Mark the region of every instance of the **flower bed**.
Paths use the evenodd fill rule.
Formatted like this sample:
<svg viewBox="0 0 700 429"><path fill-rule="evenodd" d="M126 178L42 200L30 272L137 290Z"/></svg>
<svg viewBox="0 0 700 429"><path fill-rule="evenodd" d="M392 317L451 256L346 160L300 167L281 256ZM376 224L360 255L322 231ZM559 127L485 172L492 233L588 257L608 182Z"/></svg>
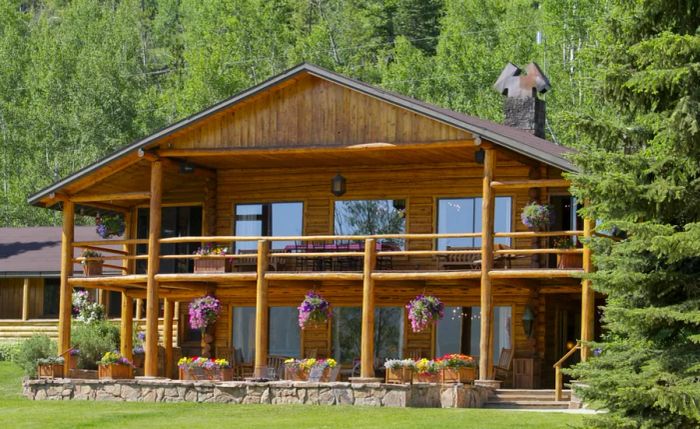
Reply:
<svg viewBox="0 0 700 429"><path fill-rule="evenodd" d="M179 379L184 380L198 380L221 381L229 381L233 380L233 369L230 363L225 359L209 359L202 357L183 357L178 361Z"/></svg>

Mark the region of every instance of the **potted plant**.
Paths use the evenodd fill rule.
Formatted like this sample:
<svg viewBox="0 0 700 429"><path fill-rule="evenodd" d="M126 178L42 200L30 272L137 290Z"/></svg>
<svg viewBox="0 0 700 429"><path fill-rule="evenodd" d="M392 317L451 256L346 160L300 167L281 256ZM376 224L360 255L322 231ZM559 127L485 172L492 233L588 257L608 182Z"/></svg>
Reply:
<svg viewBox="0 0 700 429"><path fill-rule="evenodd" d="M81 263L83 270L84 274L86 277L102 275L103 269L104 259L102 258L102 254L96 251L88 249L85 249L81 255L82 258Z"/></svg>
<svg viewBox="0 0 700 429"><path fill-rule="evenodd" d="M312 291L309 291L298 308L298 322L301 329L303 329L312 324L322 324L328 321L332 317L332 313L330 305L328 301L320 295Z"/></svg>
<svg viewBox="0 0 700 429"><path fill-rule="evenodd" d="M99 236L104 239L108 239L114 237L119 237L124 234L125 228L125 224L123 218L120 216L105 216L103 217L98 214L95 220L96 224L96 231Z"/></svg>
<svg viewBox="0 0 700 429"><path fill-rule="evenodd" d="M37 359L37 373L39 378L62 378L64 375L64 362L65 362L63 357L48 357Z"/></svg>
<svg viewBox="0 0 700 429"><path fill-rule="evenodd" d="M76 348L71 348L68 355L69 369L73 370L77 369L77 366L80 355L80 350Z"/></svg>
<svg viewBox="0 0 700 429"><path fill-rule="evenodd" d="M410 301L406 307L408 310L408 317L410 321L413 332L421 332L432 322L436 322L440 320L444 317L444 304L437 298L433 296L421 294L414 299Z"/></svg>
<svg viewBox="0 0 700 429"><path fill-rule="evenodd" d="M531 202L522 209L521 216L522 223L530 229L536 231L540 231L547 230L552 223L552 210L550 206L539 204L535 202Z"/></svg>
<svg viewBox="0 0 700 429"><path fill-rule="evenodd" d="M437 362L440 367L440 379L441 383L472 383L476 378L476 363L474 358L470 356L461 354L448 354L438 359Z"/></svg>
<svg viewBox="0 0 700 429"><path fill-rule="evenodd" d="M183 357L178 361L179 379L184 380L233 381L233 369L229 361L225 359L209 359L202 357Z"/></svg>
<svg viewBox="0 0 700 429"><path fill-rule="evenodd" d="M580 253L557 253L557 268L561 269L580 268L582 267L583 259L583 255ZM576 248L576 247L570 237L566 237L554 239L554 247L557 249L567 250Z"/></svg>
<svg viewBox="0 0 700 429"><path fill-rule="evenodd" d="M114 352L109 352L105 353L100 361L98 361L98 373L99 379L133 379L133 363L116 351Z"/></svg>
<svg viewBox="0 0 700 429"><path fill-rule="evenodd" d="M311 368L322 368L323 370L322 375L320 381L323 382L330 382L330 374L331 370L337 366L337 362L331 358L326 359L317 359L315 363Z"/></svg>
<svg viewBox="0 0 700 429"><path fill-rule="evenodd" d="M414 374L414 382L435 383L440 382L440 367L436 361L423 358L416 362L416 370Z"/></svg>
<svg viewBox="0 0 700 429"><path fill-rule="evenodd" d="M145 332L139 330L135 336L134 345L132 350L133 356L133 363L136 368L143 368L145 356L144 344L145 338Z"/></svg>
<svg viewBox="0 0 700 429"><path fill-rule="evenodd" d="M305 361L309 361L313 360L315 363L315 359L309 359L301 360L290 358L284 361L285 369L285 379L293 381L308 381L308 372L309 368L304 363Z"/></svg>
<svg viewBox="0 0 700 429"><path fill-rule="evenodd" d="M411 384L413 380L413 374L416 369L416 362L411 359L387 359L384 365L386 369L386 375L385 382L388 384Z"/></svg>
<svg viewBox="0 0 700 429"><path fill-rule="evenodd" d="M225 256L228 250L226 247L220 247L212 244L208 244L197 249L194 254L198 256L198 257L194 259L194 273L224 273L226 270L226 260Z"/></svg>

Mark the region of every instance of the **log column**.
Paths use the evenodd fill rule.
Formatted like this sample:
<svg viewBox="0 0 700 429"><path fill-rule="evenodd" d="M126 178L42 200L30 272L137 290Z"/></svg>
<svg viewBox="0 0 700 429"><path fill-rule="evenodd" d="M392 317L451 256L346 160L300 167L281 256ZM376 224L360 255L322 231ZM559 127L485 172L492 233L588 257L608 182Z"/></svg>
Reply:
<svg viewBox="0 0 700 429"><path fill-rule="evenodd" d="M133 298L129 297L125 292L121 292L121 307L120 330L120 351L122 355L130 360L133 360Z"/></svg>
<svg viewBox="0 0 700 429"><path fill-rule="evenodd" d="M584 279L582 283L581 340L585 343L594 339L595 313L595 291L592 289L590 280ZM586 243L583 248L583 269L584 273L591 273L593 270L591 247ZM593 230L595 226L593 220L586 218L584 221L584 238L587 242L592 236ZM590 356L590 348L584 345L581 350L581 355L582 361L586 361Z"/></svg>
<svg viewBox="0 0 700 429"><path fill-rule="evenodd" d="M482 196L481 264L480 304L481 310L480 341L479 374L479 380L492 380L493 354L492 350L493 336L493 308L492 283L488 272L493 269L494 256L493 252L494 242L494 213L495 197L491 186L496 160L496 152L490 147L484 147L485 152L483 177Z"/></svg>
<svg viewBox="0 0 700 429"><path fill-rule="evenodd" d="M166 298L164 301L164 326L163 330L164 334L165 364L165 377L169 378L173 378L173 324L174 302L170 299Z"/></svg>
<svg viewBox="0 0 700 429"><path fill-rule="evenodd" d="M374 281L371 276L376 264L376 243L374 239L365 239L363 271L363 291L361 333L361 371L360 378L365 379L374 377L374 322L375 302Z"/></svg>
<svg viewBox="0 0 700 429"><path fill-rule="evenodd" d="M162 162L157 160L151 163L151 196L149 210L148 260L147 271L146 314L145 361L144 375L154 377L158 375L158 323L159 307L158 284L155 277L159 270L160 252L161 214L162 184Z"/></svg>
<svg viewBox="0 0 700 429"><path fill-rule="evenodd" d="M259 240L257 248L257 265L255 331L255 361L254 376L257 378L263 378L267 376L266 372L267 368L268 350L269 309L268 304L268 281L264 278L268 268L268 258L270 245L267 240Z"/></svg>
<svg viewBox="0 0 700 429"><path fill-rule="evenodd" d="M70 349L70 339L72 308L72 289L67 280L73 275L73 260L74 222L74 203L66 199L63 203L63 216L62 233L61 256L60 292L59 315L58 338L58 349L57 351L59 355ZM64 371L68 371L69 360L66 358Z"/></svg>
<svg viewBox="0 0 700 429"><path fill-rule="evenodd" d="M23 321L29 320L29 298L30 278L24 278L23 281L22 307L22 313L21 317Z"/></svg>

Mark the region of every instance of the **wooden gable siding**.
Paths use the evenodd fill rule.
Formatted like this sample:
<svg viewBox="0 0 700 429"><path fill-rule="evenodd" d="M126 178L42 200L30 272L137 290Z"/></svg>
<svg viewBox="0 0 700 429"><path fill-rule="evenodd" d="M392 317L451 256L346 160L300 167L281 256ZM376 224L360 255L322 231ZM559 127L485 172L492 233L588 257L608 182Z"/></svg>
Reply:
<svg viewBox="0 0 700 429"><path fill-rule="evenodd" d="M293 84L261 94L252 101L235 106L227 111L207 120L197 127L169 138L160 146L175 149L208 148L260 148L345 146L373 142L399 143L404 142L423 142L462 139L472 139L471 134L339 85L314 76L305 76Z"/></svg>
<svg viewBox="0 0 700 429"><path fill-rule="evenodd" d="M20 319L22 316L22 306L24 278L5 278L0 280L0 319ZM43 300L44 278L29 278L29 318L41 317L43 313Z"/></svg>

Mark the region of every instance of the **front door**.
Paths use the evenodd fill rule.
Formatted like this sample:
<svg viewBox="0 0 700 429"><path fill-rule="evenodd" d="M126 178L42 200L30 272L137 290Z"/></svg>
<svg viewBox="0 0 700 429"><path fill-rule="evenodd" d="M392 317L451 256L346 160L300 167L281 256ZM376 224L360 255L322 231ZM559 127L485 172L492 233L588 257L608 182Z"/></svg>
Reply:
<svg viewBox="0 0 700 429"><path fill-rule="evenodd" d="M554 294L546 296L545 355L543 382L543 387L553 388L554 384L554 371L551 366L556 362L574 346L580 337L581 327L581 299L579 294ZM579 362L581 353L574 353L563 366L568 367ZM569 379L565 375L565 382Z"/></svg>

